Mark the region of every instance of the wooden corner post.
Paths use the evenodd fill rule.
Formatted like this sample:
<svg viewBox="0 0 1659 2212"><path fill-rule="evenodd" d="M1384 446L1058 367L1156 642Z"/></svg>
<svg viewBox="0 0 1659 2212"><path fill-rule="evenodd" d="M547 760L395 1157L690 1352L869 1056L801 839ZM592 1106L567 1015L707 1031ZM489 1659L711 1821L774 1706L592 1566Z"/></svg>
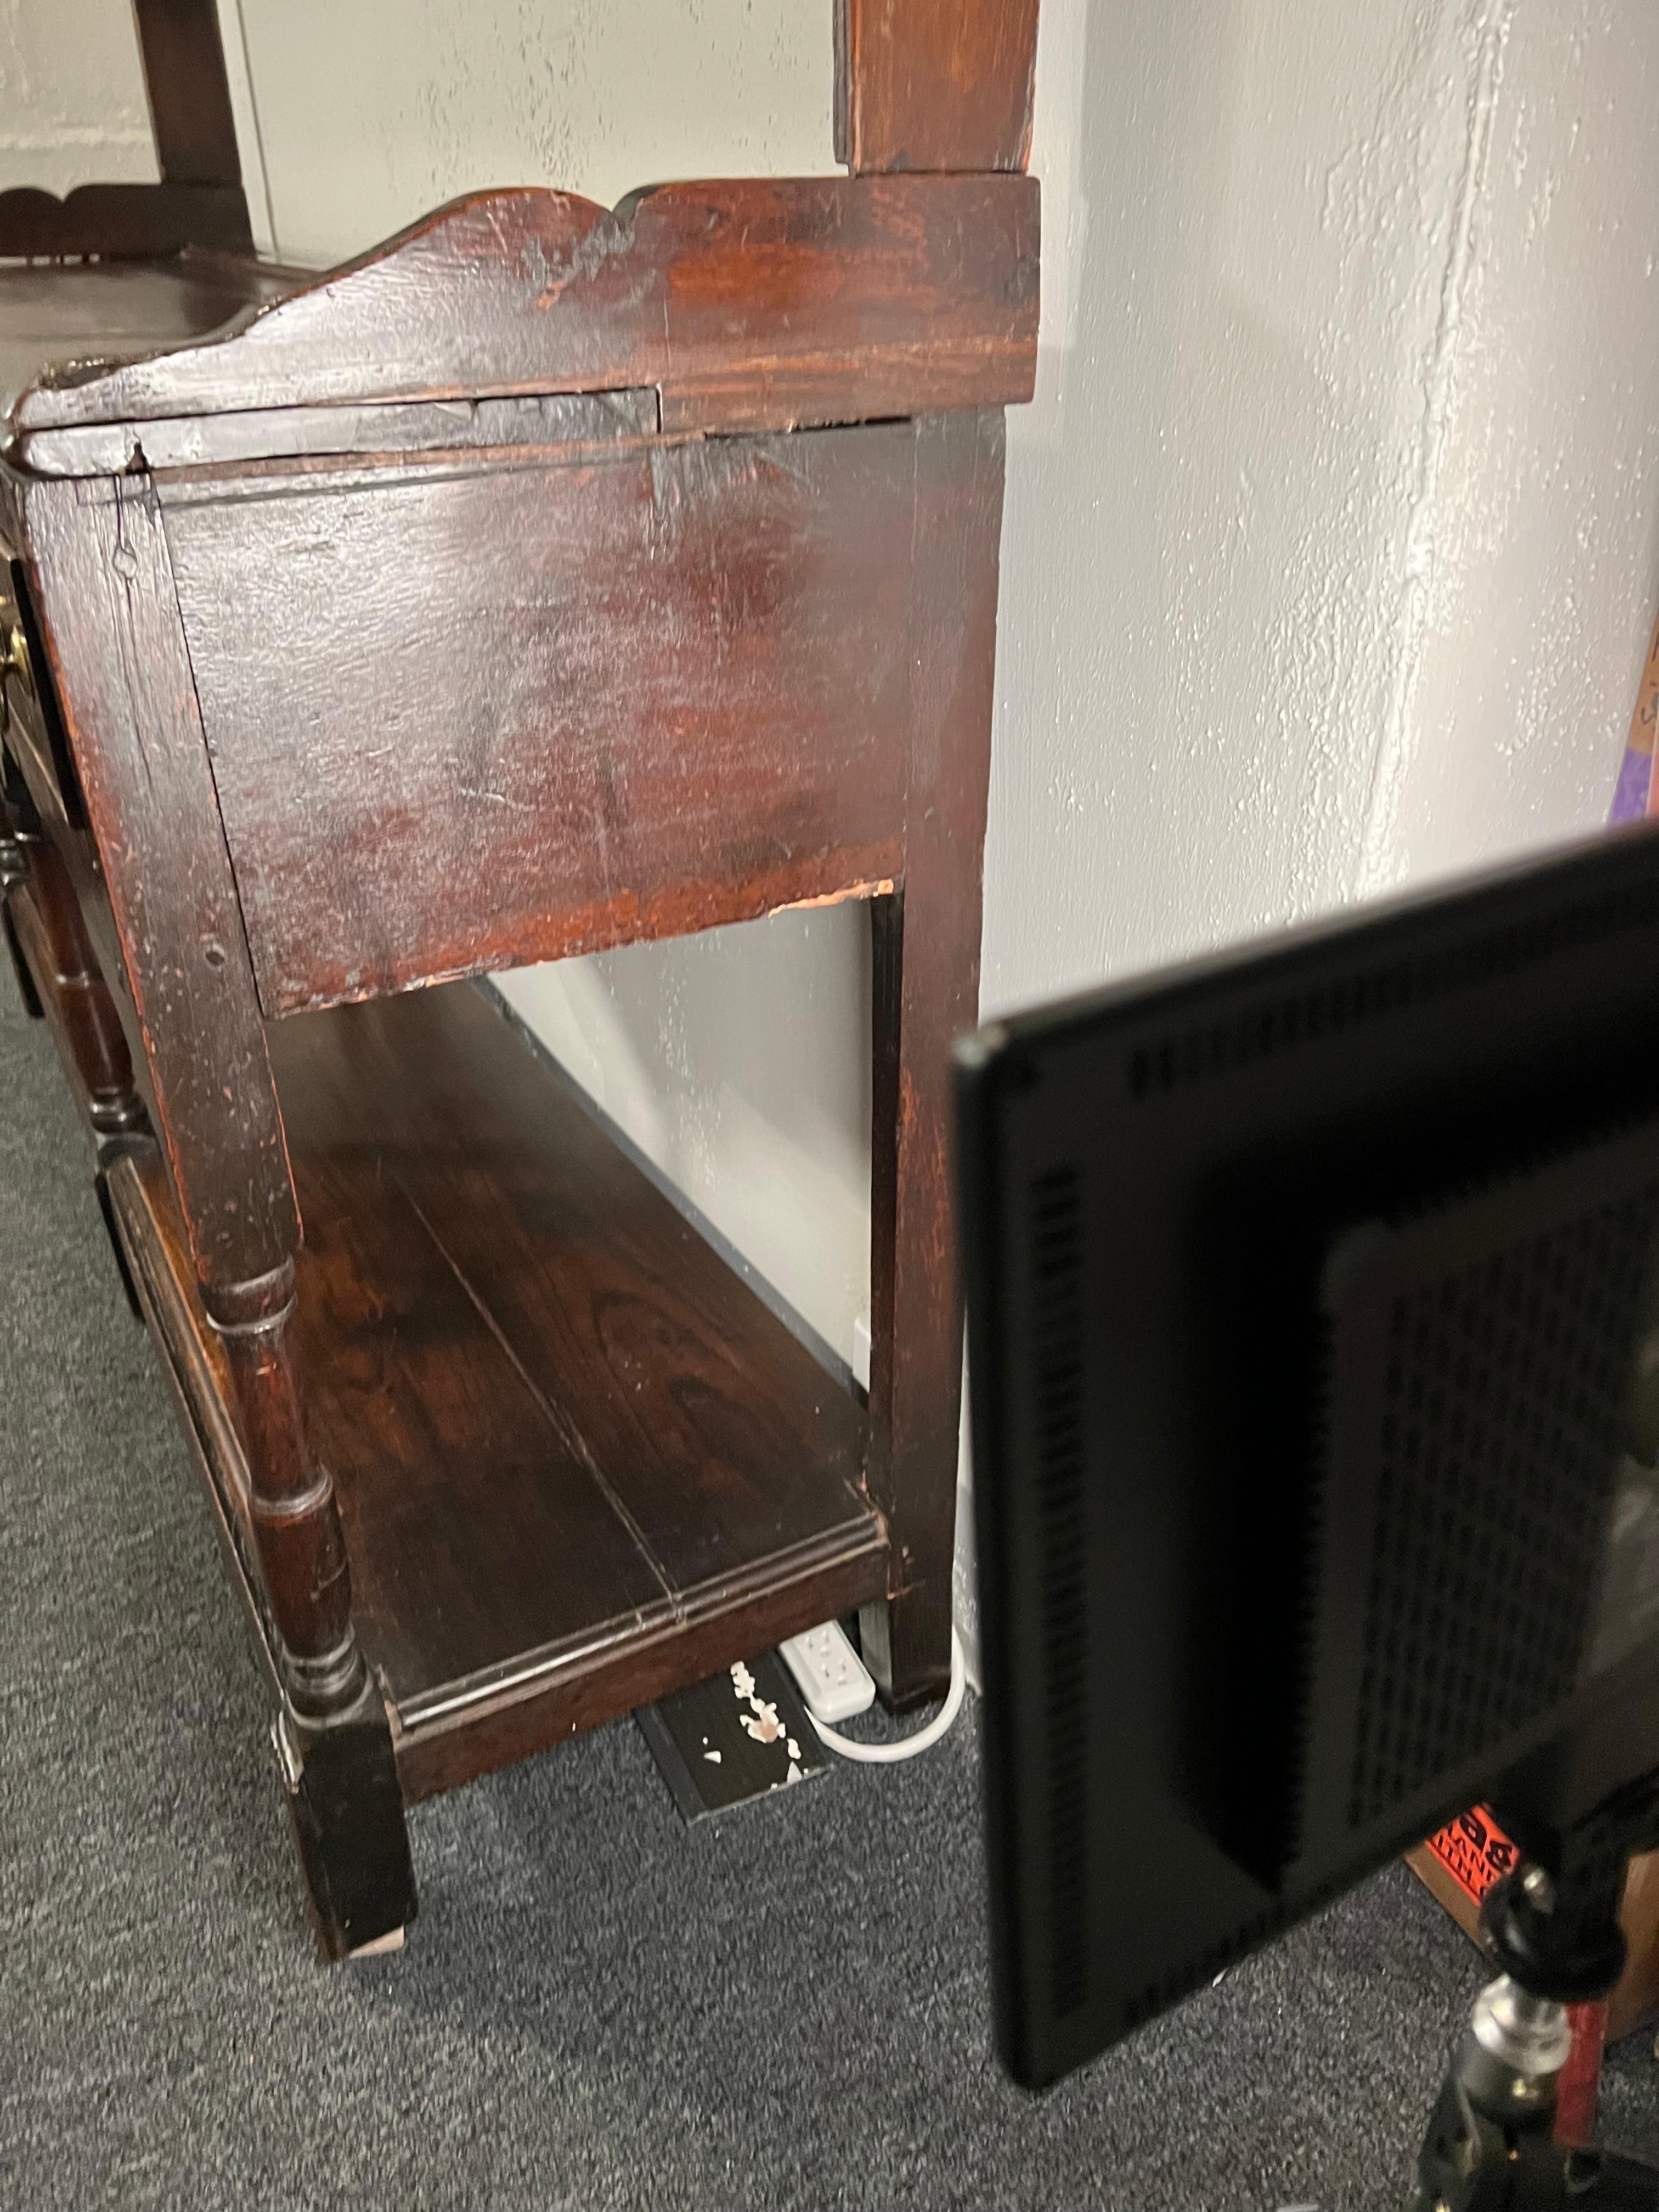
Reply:
<svg viewBox="0 0 1659 2212"><path fill-rule="evenodd" d="M902 887L874 912L870 1491L890 1525L890 1598L862 1613L864 1650L886 1699L901 1707L939 1692L949 1674L963 1323L950 1152L950 1046L976 1023L1003 479L1003 422L1000 410L918 417L913 589L913 714ZM1024 171L1030 149L1038 5L1031 0L836 0L836 152L854 173Z"/></svg>
<svg viewBox="0 0 1659 2212"><path fill-rule="evenodd" d="M948 1675L962 1365L963 1316L950 1146L951 1042L977 1019L983 848L988 786L1004 447L1000 410L919 418L912 614L912 723L902 887L873 909L871 1489L890 1529L888 1606L865 1608L861 1641L884 1695L900 1706L936 1692Z"/></svg>
<svg viewBox="0 0 1659 2212"><path fill-rule="evenodd" d="M267 1644L283 1692L276 1736L323 1947L333 1956L390 1938L414 1915L415 1898L388 1721L354 1634L344 1539L332 1482L310 1448L288 1333L301 1228L254 982L157 500L149 478L142 473L28 485L29 543L51 659L125 972L120 980L205 1312L223 1350L246 1469L246 1494L228 1502L256 1561Z"/></svg>

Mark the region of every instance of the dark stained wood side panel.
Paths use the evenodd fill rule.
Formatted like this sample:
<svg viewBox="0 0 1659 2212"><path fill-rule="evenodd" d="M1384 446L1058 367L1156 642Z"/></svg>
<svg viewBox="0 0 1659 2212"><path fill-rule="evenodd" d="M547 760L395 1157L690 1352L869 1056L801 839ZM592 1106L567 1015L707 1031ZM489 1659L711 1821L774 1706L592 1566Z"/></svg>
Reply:
<svg viewBox="0 0 1659 2212"><path fill-rule="evenodd" d="M1030 159L1039 0L836 0L836 138L837 156L856 173L897 171L1020 171Z"/></svg>
<svg viewBox="0 0 1659 2212"><path fill-rule="evenodd" d="M8 716L0 759L7 771L9 803L4 811L16 813L19 827L50 842L70 885L84 946L91 949L88 971L100 981L107 1010L120 1030L131 1081L144 1111L154 1125L156 1116L140 1029L125 976L121 951L94 848L84 823L72 827L67 818L63 793L37 714L20 697L15 678L7 684ZM81 812L77 785L75 800L78 822ZM82 1111L89 1110L89 1099L82 1097ZM120 1050L112 1037L112 1055Z"/></svg>
<svg viewBox="0 0 1659 2212"><path fill-rule="evenodd" d="M118 1015L88 944L77 901L63 860L49 838L42 835L21 840L29 879L5 893L5 907L37 987L41 1006L65 1066L74 1070L73 1091L96 1141L142 1124L143 1110L134 1086L132 1063Z"/></svg>
<svg viewBox="0 0 1659 2212"><path fill-rule="evenodd" d="M253 1627L259 1653L279 1693L283 1686L281 1658L248 1524L249 1469L233 1408L232 1385L222 1340L207 1322L196 1293L192 1266L162 1157L155 1143L141 1138L127 1143L108 1166L107 1182L113 1218L143 1318L151 1334L182 1425L195 1449L213 1503L217 1529Z"/></svg>
<svg viewBox="0 0 1659 2212"><path fill-rule="evenodd" d="M846 422L1024 400L1033 389L1037 322L1038 197L1034 182L1012 176L737 180L665 185L623 203L614 214L572 196L542 191L496 192L457 202L357 263L278 302L235 336L94 374L69 374L28 391L14 411L17 430L299 404L659 386L663 428L738 431Z"/></svg>
<svg viewBox="0 0 1659 2212"><path fill-rule="evenodd" d="M14 712L5 732L4 752L21 773L23 788L42 836L50 840L69 877L93 964L124 1036L133 1082L152 1124L157 1119L148 1066L143 1059L142 1034L128 988L119 944L91 840L84 829L70 829L64 817L57 784L27 725Z"/></svg>
<svg viewBox="0 0 1659 2212"><path fill-rule="evenodd" d="M145 477L100 483L41 483L25 490L33 595L103 873L149 1079L150 1099L204 1283L234 1285L284 1266L298 1238L298 1224L261 1021L155 491Z"/></svg>
<svg viewBox="0 0 1659 2212"><path fill-rule="evenodd" d="M915 433L905 423L771 439L601 447L562 467L514 459L335 476L285 472L163 487L167 528L261 998L268 1013L394 991L419 981L695 929L890 881L898 873L910 696L909 614Z"/></svg>
<svg viewBox="0 0 1659 2212"><path fill-rule="evenodd" d="M949 1668L956 1474L958 1455L963 1315L950 1157L950 1046L977 1020L983 846L988 786L1004 442L1000 416L933 417L919 425L915 702L903 895L879 902L874 915L870 1492L890 1521L890 1603L865 1615L866 1660L894 1703L907 1704L942 1686Z"/></svg>

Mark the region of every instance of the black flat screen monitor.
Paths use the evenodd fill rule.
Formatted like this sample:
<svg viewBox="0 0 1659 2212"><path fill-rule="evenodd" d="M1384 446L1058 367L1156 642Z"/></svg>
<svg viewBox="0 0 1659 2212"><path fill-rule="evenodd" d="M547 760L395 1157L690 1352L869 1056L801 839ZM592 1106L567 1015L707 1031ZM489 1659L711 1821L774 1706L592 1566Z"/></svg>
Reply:
<svg viewBox="0 0 1659 2212"><path fill-rule="evenodd" d="M1651 1401L1659 1370L1654 1282L1659 1211L1659 834L1638 830L1489 878L993 1024L958 1048L958 1174L967 1281L994 1966L1000 2053L1017 2080L1039 2087L1075 2066L1474 1802L1489 1801L1526 1846L1528 1824L1568 1823L1659 1758L1659 1486Z"/></svg>

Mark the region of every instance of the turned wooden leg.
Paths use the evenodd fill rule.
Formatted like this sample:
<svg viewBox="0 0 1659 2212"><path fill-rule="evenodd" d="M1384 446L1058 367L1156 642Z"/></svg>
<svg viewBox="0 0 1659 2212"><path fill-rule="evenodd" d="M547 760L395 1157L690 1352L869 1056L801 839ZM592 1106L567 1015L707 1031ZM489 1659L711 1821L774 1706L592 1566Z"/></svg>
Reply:
<svg viewBox="0 0 1659 2212"><path fill-rule="evenodd" d="M889 1598L860 1615L865 1656L887 1702L899 1708L941 1692L949 1676L963 1328L951 1160L951 1045L977 1020L983 848L988 779L1003 447L1000 415L957 415L917 422L912 737L902 889L873 904L872 1262L869 1491L889 1522Z"/></svg>
<svg viewBox="0 0 1659 2212"><path fill-rule="evenodd" d="M301 1228L259 1007L155 488L141 469L106 480L32 480L27 489L33 586L53 678L74 710L64 716L147 1069L147 1094L207 1318L222 1338L249 1494L225 1501L283 1688L276 1735L323 1947L333 1956L392 1940L415 1912L415 1894L389 1719L353 1634L344 1540L331 1482L310 1450L287 1336Z"/></svg>
<svg viewBox="0 0 1659 2212"><path fill-rule="evenodd" d="M394 1940L415 1914L416 1902L399 1784L384 1707L364 1662L352 1622L348 1559L332 1480L311 1452L287 1328L295 1302L292 1262L265 1276L233 1286L203 1286L204 1308L223 1343L250 1473L247 1517L262 1577L285 1702L275 1727L292 1816L324 1949L334 1958Z"/></svg>

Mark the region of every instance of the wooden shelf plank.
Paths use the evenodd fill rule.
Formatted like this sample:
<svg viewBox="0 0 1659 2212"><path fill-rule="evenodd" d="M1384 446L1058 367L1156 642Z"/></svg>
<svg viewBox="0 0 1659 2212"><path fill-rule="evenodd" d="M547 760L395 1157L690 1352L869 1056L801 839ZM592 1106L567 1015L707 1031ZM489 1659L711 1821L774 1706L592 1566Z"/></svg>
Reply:
<svg viewBox="0 0 1659 2212"><path fill-rule="evenodd" d="M313 1444L335 1478L348 1538L359 1636L387 1695L406 1796L426 1796L658 1696L884 1589L885 1534L860 1489L866 1419L860 1406L702 1239L478 991L457 985L276 1024L269 1034L306 1228L295 1330ZM233 1521L246 1492L218 1344L202 1322L159 1154L147 1144L114 1188L118 1218L196 1439Z"/></svg>
<svg viewBox="0 0 1659 2212"><path fill-rule="evenodd" d="M465 985L412 994L277 1026L270 1034L277 1079L301 1177L324 1150L337 1158L345 1129L422 1221L433 1256L467 1294L574 1458L595 1472L675 1597L722 1576L757 1549L781 1553L822 1533L830 1500L841 1522L862 1519L863 1417L858 1405L636 1168L483 994ZM301 1184L308 1243L315 1243L317 1212ZM306 1323L326 1340L346 1318Z"/></svg>
<svg viewBox="0 0 1659 2212"><path fill-rule="evenodd" d="M295 1329L313 1443L337 1480L354 1574L354 1614L369 1663L380 1668L400 1709L507 1663L525 1650L580 1641L600 1622L635 1621L666 1613L668 1595L659 1575L581 1456L580 1447L501 1342L413 1209L384 1152L355 1146L295 1149L307 1237Z"/></svg>

